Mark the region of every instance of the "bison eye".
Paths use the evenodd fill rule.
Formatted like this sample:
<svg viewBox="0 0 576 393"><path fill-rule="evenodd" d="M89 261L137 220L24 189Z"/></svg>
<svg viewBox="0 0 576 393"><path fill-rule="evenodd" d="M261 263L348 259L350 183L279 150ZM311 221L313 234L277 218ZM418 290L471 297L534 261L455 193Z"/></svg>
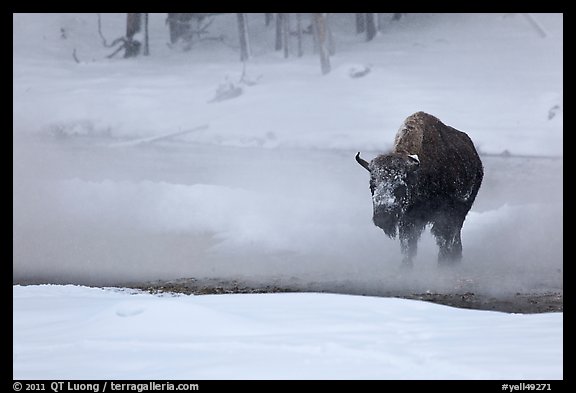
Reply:
<svg viewBox="0 0 576 393"><path fill-rule="evenodd" d="M375 187L374 181L372 178L370 181L370 186L371 194L374 195Z"/></svg>

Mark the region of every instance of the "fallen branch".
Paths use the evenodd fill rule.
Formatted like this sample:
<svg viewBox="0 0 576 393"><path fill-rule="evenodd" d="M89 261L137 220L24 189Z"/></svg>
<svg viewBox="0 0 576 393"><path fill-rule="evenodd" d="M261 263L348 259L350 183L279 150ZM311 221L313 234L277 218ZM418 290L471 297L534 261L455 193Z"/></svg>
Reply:
<svg viewBox="0 0 576 393"><path fill-rule="evenodd" d="M115 46L120 42L126 41L124 37L122 37L115 39L112 43L108 44L107 41L102 32L101 25L101 17L100 13L97 13L98 19L98 24L97 22L98 28L98 33L102 41L103 46L104 46L108 48Z"/></svg>
<svg viewBox="0 0 576 393"><path fill-rule="evenodd" d="M539 34L542 38L546 38L547 34L545 30L542 25L538 22L534 16L529 13L522 13L525 17Z"/></svg>
<svg viewBox="0 0 576 393"><path fill-rule="evenodd" d="M111 58L126 47L126 42L127 42L122 36L121 41L122 39L122 45L119 46L114 52L107 56L105 57L110 58ZM115 42L117 41L116 39Z"/></svg>
<svg viewBox="0 0 576 393"><path fill-rule="evenodd" d="M107 56L105 57L110 58L114 57L118 52L119 52L126 47L126 43L127 41L125 37L121 37L117 38L109 44L108 45L107 41L102 32L101 23L101 17L100 13L97 13L97 19L98 33L102 41L103 46L107 48L111 48L121 43L121 44L114 52Z"/></svg>
<svg viewBox="0 0 576 393"><path fill-rule="evenodd" d="M127 147L165 140L178 136L186 134L197 131L201 131L209 128L209 124L205 124L189 129L182 131L172 132L164 134L148 137L135 139L121 142L109 145L111 147Z"/></svg>
<svg viewBox="0 0 576 393"><path fill-rule="evenodd" d="M243 94L243 90L242 87L238 86L232 82L227 80L219 86L216 92L215 97L211 99L208 103L218 102L226 100L235 98Z"/></svg>
<svg viewBox="0 0 576 393"><path fill-rule="evenodd" d="M76 63L79 64L80 64L80 61L77 56L76 49L75 47L73 50L72 56Z"/></svg>

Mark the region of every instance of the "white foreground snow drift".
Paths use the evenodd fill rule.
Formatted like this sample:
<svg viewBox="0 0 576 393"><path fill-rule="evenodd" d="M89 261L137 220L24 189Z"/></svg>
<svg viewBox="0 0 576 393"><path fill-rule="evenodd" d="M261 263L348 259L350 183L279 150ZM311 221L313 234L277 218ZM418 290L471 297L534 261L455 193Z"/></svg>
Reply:
<svg viewBox="0 0 576 393"><path fill-rule="evenodd" d="M41 285L37 286L13 286L14 320L13 355L14 379L375 379L563 379L563 313L524 315L459 309L412 300L311 293L186 296L158 296L134 292L76 286Z"/></svg>

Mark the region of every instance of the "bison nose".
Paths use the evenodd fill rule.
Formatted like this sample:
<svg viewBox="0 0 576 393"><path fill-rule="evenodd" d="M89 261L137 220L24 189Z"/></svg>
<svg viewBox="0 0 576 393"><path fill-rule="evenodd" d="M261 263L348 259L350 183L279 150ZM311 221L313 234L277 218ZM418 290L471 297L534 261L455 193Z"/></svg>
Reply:
<svg viewBox="0 0 576 393"><path fill-rule="evenodd" d="M373 223L378 227L382 229L388 236L393 237L396 235L397 220L394 214L390 214L390 212L384 212L380 209L374 211L373 219Z"/></svg>
<svg viewBox="0 0 576 393"><path fill-rule="evenodd" d="M390 223L390 219L382 214L375 213L373 216L373 221L376 226L383 229L391 224Z"/></svg>

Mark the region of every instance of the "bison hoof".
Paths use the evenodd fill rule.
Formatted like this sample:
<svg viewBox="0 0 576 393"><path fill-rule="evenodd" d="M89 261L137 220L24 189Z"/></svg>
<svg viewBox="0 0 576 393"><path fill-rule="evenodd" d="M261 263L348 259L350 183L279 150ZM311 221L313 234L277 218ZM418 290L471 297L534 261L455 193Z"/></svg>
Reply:
<svg viewBox="0 0 576 393"><path fill-rule="evenodd" d="M404 270L411 270L413 267L413 261L411 260L403 260L400 266L401 269Z"/></svg>
<svg viewBox="0 0 576 393"><path fill-rule="evenodd" d="M455 259L448 258L438 259L438 267L443 268L451 268L462 265L461 264L461 259L459 258L453 258Z"/></svg>

